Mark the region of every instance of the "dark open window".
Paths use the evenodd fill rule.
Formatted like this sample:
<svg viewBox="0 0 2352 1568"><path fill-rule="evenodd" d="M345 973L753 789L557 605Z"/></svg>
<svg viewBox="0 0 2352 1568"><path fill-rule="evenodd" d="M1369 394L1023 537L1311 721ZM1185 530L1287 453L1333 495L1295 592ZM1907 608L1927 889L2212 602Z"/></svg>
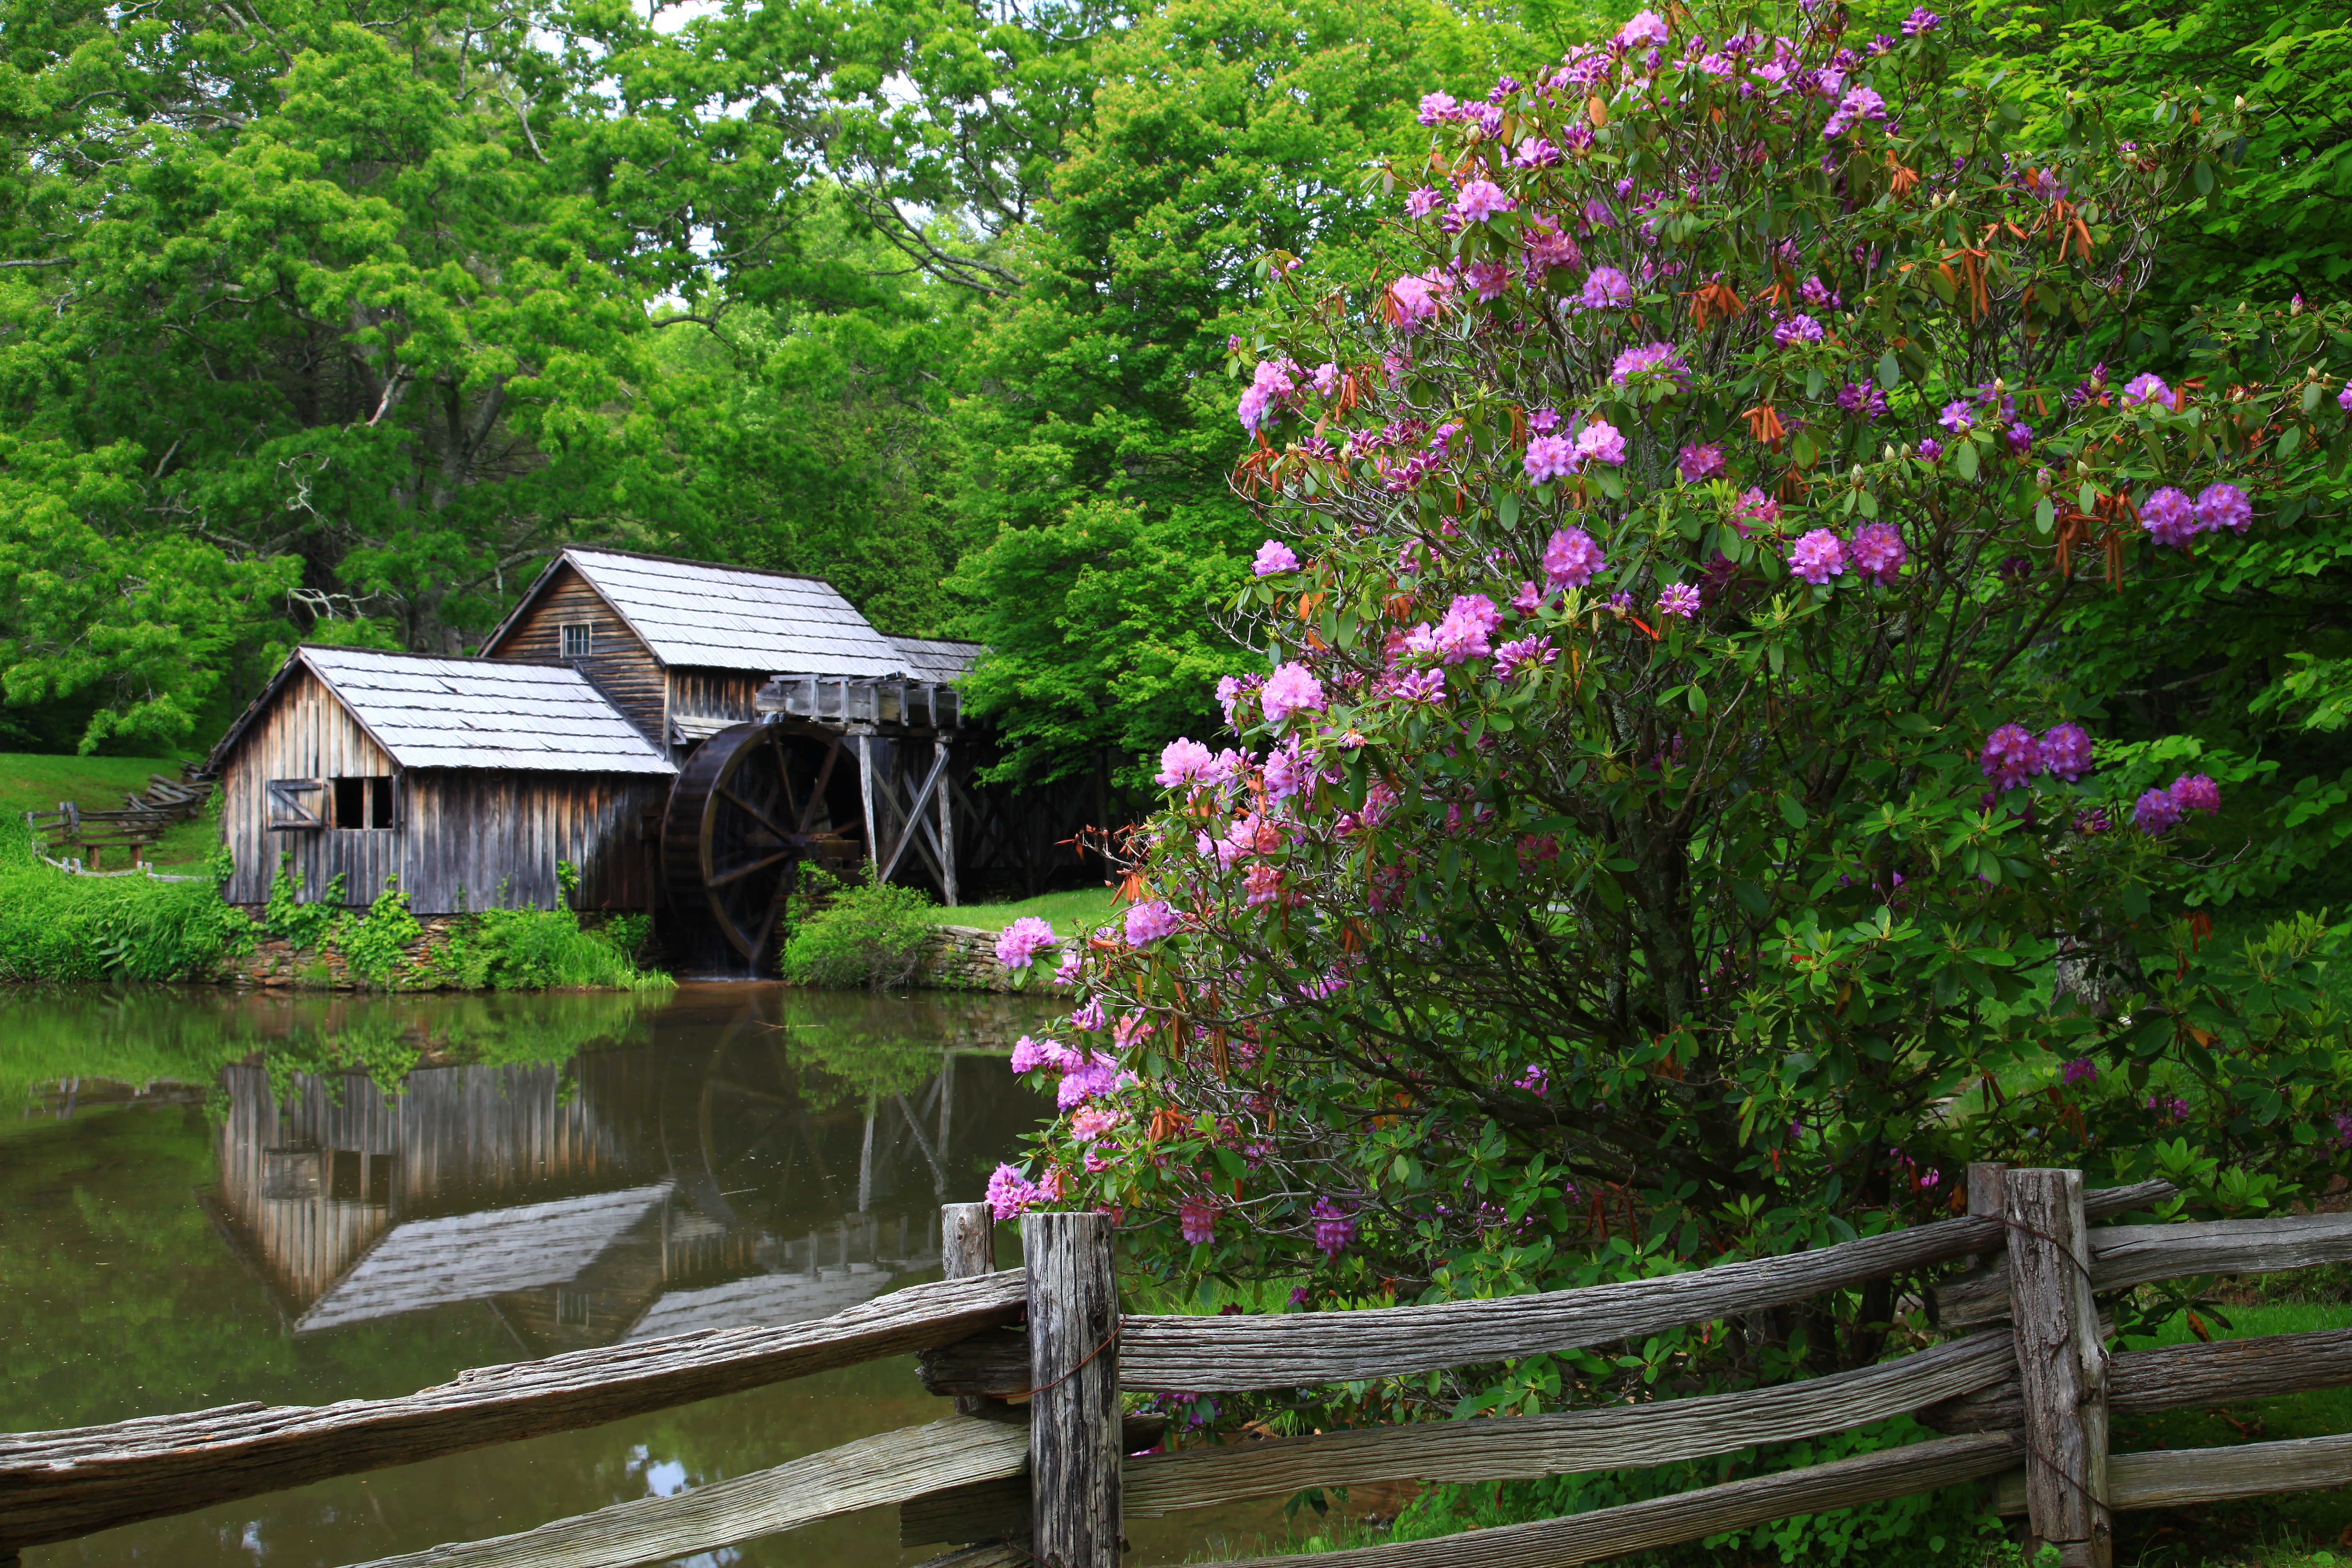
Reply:
<svg viewBox="0 0 2352 1568"><path fill-rule="evenodd" d="M338 828L391 828L394 825L392 777L379 776L341 776L331 779L333 826Z"/></svg>
<svg viewBox="0 0 2352 1568"><path fill-rule="evenodd" d="M586 658L593 651L593 624L565 624L560 627L562 658L568 659Z"/></svg>

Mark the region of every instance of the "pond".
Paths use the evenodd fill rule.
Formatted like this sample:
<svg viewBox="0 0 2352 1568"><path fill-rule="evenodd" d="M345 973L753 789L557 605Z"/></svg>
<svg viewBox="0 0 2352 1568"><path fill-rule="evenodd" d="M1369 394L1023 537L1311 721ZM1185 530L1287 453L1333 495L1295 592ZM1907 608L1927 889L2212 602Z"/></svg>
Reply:
<svg viewBox="0 0 2352 1568"><path fill-rule="evenodd" d="M1011 1041L1044 1016L1034 1001L976 996L869 997L746 984L688 984L667 995L346 997L142 988L0 992L0 1428L47 1430L252 1400L306 1405L404 1394L475 1367L704 1328L806 1321L937 1273L939 1204L978 1198L990 1171L1052 1107L1005 1070ZM26 1564L341 1564L513 1531L627 1499L676 1492L943 1414L902 1357L601 1426L374 1472L26 1551ZM697 1564L896 1565L936 1552L899 1548L894 1510L878 1510L684 1561ZM1172 1522L1136 1540L1141 1561L1178 1559L1279 1514L1255 1509Z"/></svg>

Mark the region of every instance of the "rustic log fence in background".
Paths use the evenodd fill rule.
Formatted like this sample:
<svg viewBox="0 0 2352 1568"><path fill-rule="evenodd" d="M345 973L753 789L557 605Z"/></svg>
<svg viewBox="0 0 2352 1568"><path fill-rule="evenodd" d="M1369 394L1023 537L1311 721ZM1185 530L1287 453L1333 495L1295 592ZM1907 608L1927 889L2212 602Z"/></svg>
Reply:
<svg viewBox="0 0 2352 1568"><path fill-rule="evenodd" d="M2165 1454L2107 1455L2107 1415L2352 1384L2352 1329L2107 1354L2094 1293L2188 1274L2273 1272L2352 1258L2352 1215L2094 1228L2089 1222L2160 1201L2164 1184L2084 1193L2078 1173L1977 1167L1969 1173L1970 1215L1806 1252L1636 1282L1499 1300L1346 1312L1204 1318L1120 1315L1106 1217L1038 1213L1024 1219L1024 1268L996 1273L983 1205L950 1205L944 1216L946 1281L911 1287L814 1324L692 1334L474 1372L409 1397L310 1409L245 1405L63 1432L0 1436L0 1566L19 1549L339 1475L614 1419L866 1360L921 1351L926 1385L956 1399L958 1414L672 1497L642 1499L504 1537L388 1558L370 1568L618 1568L721 1547L840 1513L897 1501L906 1544L965 1541L929 1568L1116 1568L1123 1519L1300 1489L1390 1480L1492 1480L1656 1465L1847 1429L1911 1410L1950 1436L1568 1518L1318 1556L1321 1568L1450 1564L1554 1568L1979 1479L2068 1563L2106 1568L2114 1511L2352 1484L2352 1435ZM1118 1415L1119 1389L1266 1389L1391 1375L1595 1345L1783 1304L1874 1278L1964 1258L1979 1267L1930 1294L1945 1329L2009 1322L1876 1366L1753 1392L1494 1420L1408 1425L1150 1455L1160 1424Z"/></svg>

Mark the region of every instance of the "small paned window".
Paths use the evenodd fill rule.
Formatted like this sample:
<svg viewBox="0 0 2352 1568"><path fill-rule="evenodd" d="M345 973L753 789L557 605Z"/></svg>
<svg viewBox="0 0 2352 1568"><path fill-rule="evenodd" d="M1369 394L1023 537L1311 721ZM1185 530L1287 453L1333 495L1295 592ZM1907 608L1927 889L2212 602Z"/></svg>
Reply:
<svg viewBox="0 0 2352 1568"><path fill-rule="evenodd" d="M337 776L331 781L332 795L332 826L338 829L386 828L394 826L394 807L393 779L389 776Z"/></svg>
<svg viewBox="0 0 2352 1568"><path fill-rule="evenodd" d="M570 1288L559 1288L557 1294L558 1321L559 1326L587 1326L590 1321L591 1298L587 1291Z"/></svg>
<svg viewBox="0 0 2352 1568"><path fill-rule="evenodd" d="M566 659L587 658L593 652L593 624L565 624L560 627L562 657Z"/></svg>

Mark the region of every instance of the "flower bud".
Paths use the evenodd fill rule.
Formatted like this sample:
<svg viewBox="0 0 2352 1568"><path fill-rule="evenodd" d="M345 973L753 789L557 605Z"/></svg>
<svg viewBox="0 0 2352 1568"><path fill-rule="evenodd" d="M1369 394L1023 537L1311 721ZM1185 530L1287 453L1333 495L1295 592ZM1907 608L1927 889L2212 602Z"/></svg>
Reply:
<svg viewBox="0 0 2352 1568"><path fill-rule="evenodd" d="M1857 462L1852 466L1849 477L1851 488L1858 490L1864 487L1864 478L1863 466Z"/></svg>
<svg viewBox="0 0 2352 1568"><path fill-rule="evenodd" d="M2246 108L2248 100L2243 94L2238 94L2235 98L2233 108L2241 112Z"/></svg>
<svg viewBox="0 0 2352 1568"><path fill-rule="evenodd" d="M1898 455L1895 447L1892 443L1883 444L1882 454L1882 461L1888 462L1894 461Z"/></svg>
<svg viewBox="0 0 2352 1568"><path fill-rule="evenodd" d="M2045 465L2037 469L2035 478L2038 489L2042 494L2048 495L2055 481L2055 477L2052 469Z"/></svg>

